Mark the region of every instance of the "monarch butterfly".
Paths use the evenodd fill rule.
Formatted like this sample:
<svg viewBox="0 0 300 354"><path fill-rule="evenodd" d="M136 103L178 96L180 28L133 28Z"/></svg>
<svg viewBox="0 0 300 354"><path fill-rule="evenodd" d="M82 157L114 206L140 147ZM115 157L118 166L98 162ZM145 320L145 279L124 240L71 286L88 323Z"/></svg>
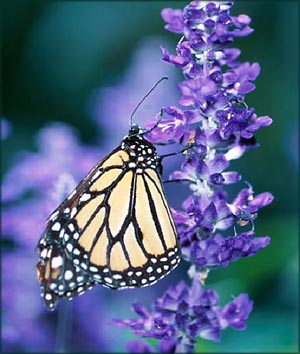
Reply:
<svg viewBox="0 0 300 354"><path fill-rule="evenodd" d="M144 135L150 131L145 131L136 125L132 125L127 136L123 139L121 144L94 167L61 205L52 213L47 222L46 228L38 244L39 258L37 265L38 278L41 288L41 295L46 306L53 310L58 300L65 297L69 299L81 294L98 283L113 289L141 287L153 284L171 272L179 264L181 253L179 242L174 222L163 188L161 177L162 169L161 160L153 144L146 140Z"/></svg>

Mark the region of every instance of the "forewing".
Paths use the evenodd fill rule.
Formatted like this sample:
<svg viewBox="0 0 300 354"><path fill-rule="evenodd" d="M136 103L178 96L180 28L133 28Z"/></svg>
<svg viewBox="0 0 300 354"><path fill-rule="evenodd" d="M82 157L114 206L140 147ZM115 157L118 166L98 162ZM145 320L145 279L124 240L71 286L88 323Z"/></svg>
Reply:
<svg viewBox="0 0 300 354"><path fill-rule="evenodd" d="M180 249L174 224L169 207L164 194L160 178L156 170L148 168L139 173L134 169L124 168L113 182L109 186L104 193L101 174L93 185L97 187L97 196L79 207L64 234L67 252L76 264L85 271L90 273L96 281L111 288L122 288L144 286L152 284L167 274L179 263L180 255ZM106 171L102 180L106 180ZM95 190L92 184L90 190Z"/></svg>

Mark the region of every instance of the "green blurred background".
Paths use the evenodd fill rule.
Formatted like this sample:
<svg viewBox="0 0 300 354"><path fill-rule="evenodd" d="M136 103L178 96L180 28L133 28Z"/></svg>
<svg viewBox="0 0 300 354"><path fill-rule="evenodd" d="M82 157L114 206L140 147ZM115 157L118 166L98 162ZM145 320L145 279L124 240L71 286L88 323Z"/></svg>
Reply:
<svg viewBox="0 0 300 354"><path fill-rule="evenodd" d="M247 104L256 108L257 115L269 115L274 119L273 125L258 132L257 139L261 147L249 152L239 161L233 161L233 169L239 171L253 186L256 193L268 190L276 197L274 203L261 211L256 222L256 235L270 235L272 239L270 246L253 258L243 259L226 268L211 272L207 284L220 292L223 303L228 302L232 295L247 291L256 304L248 323L247 331L240 332L225 330L221 344L201 340L197 349L202 352L298 352L299 325L298 320L299 271L298 244L298 170L299 164L298 147L299 89L299 1L238 1L233 8L233 14L247 13L252 19L253 34L246 38L237 39L233 44L242 50L241 61L259 62L263 71L256 81L257 89L248 95ZM176 44L177 36L164 30L160 12L163 7L182 8L189 2L147 1L98 2L90 1L21 1L13 0L2 3L2 115L13 124L13 137L3 143L2 174L8 169L15 154L22 150L35 150L34 134L47 122L61 120L79 128L82 140L88 143L95 143L95 126L91 121L87 107L87 101L94 89L116 84L126 70L132 54L139 43L149 36L163 36L166 42Z"/></svg>

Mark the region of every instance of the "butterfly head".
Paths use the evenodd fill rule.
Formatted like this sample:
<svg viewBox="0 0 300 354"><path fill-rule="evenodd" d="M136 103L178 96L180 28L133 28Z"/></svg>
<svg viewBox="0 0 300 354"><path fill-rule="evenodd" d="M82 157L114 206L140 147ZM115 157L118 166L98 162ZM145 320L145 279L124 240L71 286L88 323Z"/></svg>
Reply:
<svg viewBox="0 0 300 354"><path fill-rule="evenodd" d="M160 161L157 155L156 149L152 143L148 141L144 138L144 132L145 132L142 128L137 125L132 125L127 136L125 136L123 140L121 145L121 149L126 151L130 157L130 165L133 168L137 168L137 170L143 169L147 167L155 169L160 166Z"/></svg>
<svg viewBox="0 0 300 354"><path fill-rule="evenodd" d="M144 131L141 127L136 124L135 124L131 126L129 130L128 137L142 137L144 132Z"/></svg>

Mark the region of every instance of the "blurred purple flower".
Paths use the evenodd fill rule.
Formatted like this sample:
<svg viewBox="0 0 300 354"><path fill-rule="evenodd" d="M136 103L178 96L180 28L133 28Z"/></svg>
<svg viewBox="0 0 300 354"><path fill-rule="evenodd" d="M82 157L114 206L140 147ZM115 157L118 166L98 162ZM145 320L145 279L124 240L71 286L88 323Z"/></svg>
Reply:
<svg viewBox="0 0 300 354"><path fill-rule="evenodd" d="M62 173L68 173L72 175L76 182L79 182L89 170L100 158L103 154L98 149L80 145L76 130L62 123L52 123L41 130L37 137L37 141L38 153L31 153L25 152L20 154L17 158L13 167L8 171L4 177L2 185L2 201L9 202L23 196L24 194L34 190L39 192L47 190L52 187L55 182Z"/></svg>
<svg viewBox="0 0 300 354"><path fill-rule="evenodd" d="M57 320L57 314L44 316L45 311L39 296L40 289L36 276L35 264L37 260L35 250L39 236L43 230L45 220L53 210L73 189L89 170L100 158L103 153L95 148L83 146L80 142L75 130L65 124L55 123L44 128L37 135L38 151L34 153L24 153L17 157L13 166L4 176L2 186L3 205L2 216L2 238L5 244L11 245L8 251L4 251L2 257L2 344L6 352L18 352L27 351L52 352L56 350L56 330L52 322ZM103 339L109 335L98 320L101 312L103 320L109 311L103 310L99 296L85 296L75 300L81 304L73 311L75 318L69 325L73 327L74 338L70 341L72 350L101 350L105 351L108 347ZM101 330L103 334L102 339L97 335ZM87 317L90 308L95 308ZM76 332L81 334L76 338Z"/></svg>
<svg viewBox="0 0 300 354"><path fill-rule="evenodd" d="M140 340L131 340L126 343L126 346L129 353L153 353L154 351L150 344L147 343Z"/></svg>
<svg viewBox="0 0 300 354"><path fill-rule="evenodd" d="M38 153L22 153L16 160L14 165L4 176L2 184L2 200L4 204L2 223L2 234L5 236L13 237L14 241L31 249L36 246L37 237L43 230L45 220L57 205L63 200L62 195L67 195L99 160L101 155L103 155L99 149L83 146L79 142L79 140L75 130L64 124L60 123L55 123L42 129L37 136ZM29 194L31 198L23 198ZM62 193L64 188L65 193Z"/></svg>
<svg viewBox="0 0 300 354"><path fill-rule="evenodd" d="M66 306L69 314L67 333L71 336L67 340L67 346L70 351L83 351L92 352L101 351L105 352L111 349L109 342L104 340L110 335L111 328L105 325L109 318L109 310L103 306L102 296L99 290L97 294L89 293L74 300L74 303L63 299L65 303L61 303L58 309L55 313L50 313L45 310L39 296L39 285L36 279L35 269L36 257L33 249L31 251L19 249L12 252L6 252L2 254L2 293L1 297L2 311L2 348L3 352L55 352L57 349L57 338L60 334L54 324L59 320L59 313L62 309L61 306ZM102 317L102 321L99 321L99 313ZM100 331L102 334L101 338L99 335Z"/></svg>
<svg viewBox="0 0 300 354"><path fill-rule="evenodd" d="M130 116L134 109L151 87L152 84L161 77L168 76L170 81L174 80L175 72L173 68L165 66L160 60L159 47L162 39L151 37L138 44L136 51L133 56L128 68L124 74L120 83L111 87L102 88L93 93L89 101L89 108L92 118L101 128L105 130L106 139L106 143L111 144L107 148L115 148L112 143L119 135L119 140L128 132ZM147 99L139 109L132 122L142 126L146 118L152 117L157 112L164 106L174 104L178 99L178 94L168 82L164 82L161 87L157 88ZM113 136L113 140L108 138ZM102 125L105 121L105 126Z"/></svg>
<svg viewBox="0 0 300 354"><path fill-rule="evenodd" d="M12 128L11 124L7 119L3 118L1 118L1 140L4 140L8 138L11 133Z"/></svg>
<svg viewBox="0 0 300 354"><path fill-rule="evenodd" d="M34 351L54 351L53 334L53 330L47 320L42 316L40 299L37 295L39 292L39 286L35 278L35 258L33 253L16 251L18 252L2 253L2 293L1 297L2 311L2 348L3 352L17 352L24 348L29 352Z"/></svg>

